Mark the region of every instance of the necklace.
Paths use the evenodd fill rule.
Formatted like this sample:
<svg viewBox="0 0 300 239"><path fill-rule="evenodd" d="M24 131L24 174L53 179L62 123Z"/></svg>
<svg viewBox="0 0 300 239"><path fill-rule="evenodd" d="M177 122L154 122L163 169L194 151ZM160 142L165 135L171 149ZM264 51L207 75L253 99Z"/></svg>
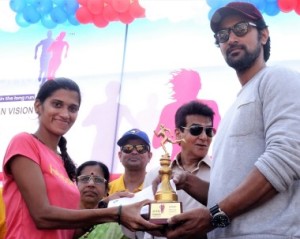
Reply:
<svg viewBox="0 0 300 239"><path fill-rule="evenodd" d="M58 155L61 156L57 150L54 150L52 149L40 139L37 135L33 134L31 134L32 136L44 145L46 146L53 151Z"/></svg>
<svg viewBox="0 0 300 239"><path fill-rule="evenodd" d="M31 134L31 135L43 144L46 145L37 135L33 134Z"/></svg>

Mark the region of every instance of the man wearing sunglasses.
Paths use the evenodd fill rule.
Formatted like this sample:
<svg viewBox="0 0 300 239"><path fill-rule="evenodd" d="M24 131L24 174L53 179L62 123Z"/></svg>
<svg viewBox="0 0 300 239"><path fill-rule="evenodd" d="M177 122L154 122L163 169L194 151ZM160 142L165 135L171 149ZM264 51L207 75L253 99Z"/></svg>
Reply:
<svg viewBox="0 0 300 239"><path fill-rule="evenodd" d="M126 196L121 194L128 193L135 193L141 191L143 187L143 184L146 173L146 168L152 157L152 155L149 138L145 132L135 128L128 131L123 134L121 138L117 142L117 144L120 148L118 155L120 161L124 167L124 173L118 178L114 180L109 183L109 195L115 196L113 195L117 195L121 197ZM126 236L130 237L136 233L132 232ZM122 229L124 234L127 231Z"/></svg>
<svg viewBox="0 0 300 239"><path fill-rule="evenodd" d="M208 233L208 238L237 239L277 239L300 238L300 206L299 202L300 192L300 74L281 67L270 67L265 65L270 55L270 40L268 28L260 12L254 5L243 2L233 2L217 10L212 16L210 25L217 45L220 49L227 64L235 70L239 81L242 87L235 101L221 122L214 142L213 153L213 161L210 184L196 178L189 182L193 187L184 187L187 191L201 202L207 202L207 208L203 207L174 217L169 220L172 229L167 232L168 239L183 238Z"/></svg>
<svg viewBox="0 0 300 239"><path fill-rule="evenodd" d="M120 148L118 155L121 163L122 163L126 171L119 178L111 182L109 186L109 193L110 195L117 192L126 191L135 193L143 189L143 183L146 173L146 168L152 157L152 153L150 149L150 143L148 135L144 132L138 129L131 129L123 134L123 136L119 139L117 143Z"/></svg>
<svg viewBox="0 0 300 239"><path fill-rule="evenodd" d="M216 132L213 126L214 112L210 107L196 100L193 100L179 107L175 114L175 130L176 140L181 140L180 145L181 149L179 154L172 161L170 166L172 170L172 176L176 177L180 175L188 180L188 176L192 175L205 181L208 182L210 177L210 170L211 160L208 155L209 147ZM178 196L178 201L182 202L183 211L186 211L197 208L202 205L184 191L180 190L182 185L178 184L176 186L178 190L176 192ZM144 187L148 186L152 184L156 187L160 180L158 176L159 168L154 168L147 173L144 184ZM156 232L151 235L147 233L142 237L138 237L144 239L163 238L166 238ZM203 236L201 237L191 237L195 239L202 239L207 237ZM157 235L154 238L153 235Z"/></svg>

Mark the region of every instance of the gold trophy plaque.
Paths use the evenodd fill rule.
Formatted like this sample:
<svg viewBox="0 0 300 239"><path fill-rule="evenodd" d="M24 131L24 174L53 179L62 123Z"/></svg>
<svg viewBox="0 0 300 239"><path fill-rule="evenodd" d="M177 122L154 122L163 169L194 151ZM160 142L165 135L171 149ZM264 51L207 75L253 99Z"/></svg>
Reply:
<svg viewBox="0 0 300 239"><path fill-rule="evenodd" d="M174 144L179 142L182 140L177 140L173 141L169 136L168 138L168 134L171 131L163 126L165 125L160 125L160 132L154 132L157 137L162 137L161 145L165 153L165 154L161 156L160 160L160 164L161 168L160 167L159 173L161 177L161 183L154 197L156 202L150 204L149 215L149 221L158 224L167 224L167 220L171 217L182 213L182 203L178 202L178 198L176 193L173 189L170 183L171 173L170 162L171 164L170 156L166 149L165 144L168 142Z"/></svg>

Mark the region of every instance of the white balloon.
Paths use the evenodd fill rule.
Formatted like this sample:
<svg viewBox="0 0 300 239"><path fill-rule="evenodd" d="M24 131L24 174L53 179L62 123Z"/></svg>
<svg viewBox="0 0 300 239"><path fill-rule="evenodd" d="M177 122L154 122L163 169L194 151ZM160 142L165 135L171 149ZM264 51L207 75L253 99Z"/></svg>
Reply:
<svg viewBox="0 0 300 239"><path fill-rule="evenodd" d="M202 19L207 20L207 15L202 13L209 11L209 7L205 0L139 0L140 5L145 8L145 12L146 18L152 21L163 19L168 19L172 22L176 22L193 19L197 20Z"/></svg>

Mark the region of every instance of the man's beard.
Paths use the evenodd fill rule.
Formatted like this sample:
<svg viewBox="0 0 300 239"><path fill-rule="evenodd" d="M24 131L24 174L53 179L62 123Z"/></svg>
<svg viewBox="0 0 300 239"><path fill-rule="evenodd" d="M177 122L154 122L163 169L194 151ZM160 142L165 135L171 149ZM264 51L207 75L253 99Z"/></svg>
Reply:
<svg viewBox="0 0 300 239"><path fill-rule="evenodd" d="M261 52L261 48L258 44L256 48L253 52L250 52L244 47L241 48L243 49L245 54L240 59L236 60L227 56L226 61L229 66L233 68L238 72L243 72L250 68L252 66L253 66L256 60L259 56Z"/></svg>

